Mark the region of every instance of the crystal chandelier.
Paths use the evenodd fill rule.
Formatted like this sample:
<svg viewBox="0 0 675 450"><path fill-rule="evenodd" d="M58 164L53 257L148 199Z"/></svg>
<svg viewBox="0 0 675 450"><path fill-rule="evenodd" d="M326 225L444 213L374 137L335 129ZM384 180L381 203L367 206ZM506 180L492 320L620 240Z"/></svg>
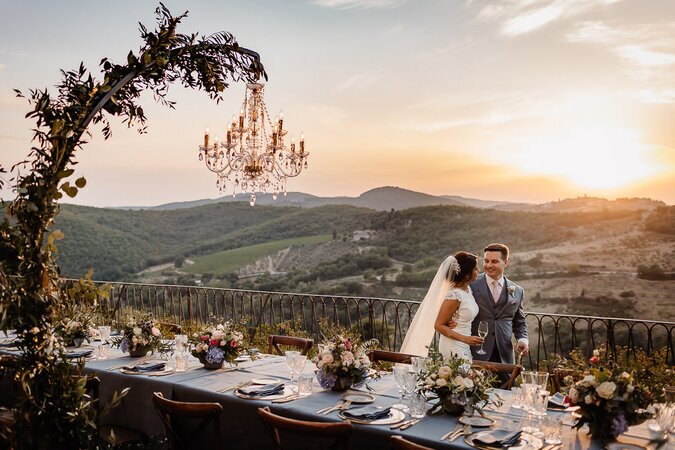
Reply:
<svg viewBox="0 0 675 450"><path fill-rule="evenodd" d="M254 206L256 199L255 192L272 192L274 200L282 191L286 196L286 181L288 177L295 177L308 165L307 160L309 153L305 151L304 135L301 135L298 149L292 137L289 148L285 145L285 137L287 132L283 127L283 114L279 115L272 124L263 97L264 85L259 83L248 83L244 101L238 118L233 117L227 128L225 142L219 142L216 136L211 146L208 127L204 136L204 145L199 145L199 159L204 161L208 169L217 174L216 184L221 193L231 186L233 195L238 191L251 193L250 204Z"/></svg>

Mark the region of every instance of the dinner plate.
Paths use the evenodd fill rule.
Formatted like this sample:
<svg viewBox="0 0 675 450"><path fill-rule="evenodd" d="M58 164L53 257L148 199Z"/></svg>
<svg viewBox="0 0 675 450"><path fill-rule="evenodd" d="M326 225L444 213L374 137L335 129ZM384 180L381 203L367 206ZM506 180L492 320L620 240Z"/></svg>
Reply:
<svg viewBox="0 0 675 450"><path fill-rule="evenodd" d="M377 425L389 425L401 422L405 419L405 413L397 409L391 408L389 417L382 418L372 421L362 420L354 418L347 417L343 415L343 411L338 411L338 416L344 420L348 420L354 423L360 424Z"/></svg>
<svg viewBox="0 0 675 450"><path fill-rule="evenodd" d="M342 399L346 401L350 401L354 404L365 404L373 402L376 398L372 395L367 393L358 393L350 392L342 395Z"/></svg>
<svg viewBox="0 0 675 450"><path fill-rule="evenodd" d="M255 396L247 395L239 391L238 389L234 391L234 395L240 398L246 399L257 400L274 400L284 398L294 394L294 391L289 386L285 386L283 392L279 394L274 395L262 396Z"/></svg>
<svg viewBox="0 0 675 450"><path fill-rule="evenodd" d="M543 447L543 440L527 433L522 433L518 442L509 448L509 450L539 449ZM496 447L482 446L474 443L475 440L494 431L495 430L484 430L478 432L472 433L464 437L465 442L472 447L483 450L495 450Z"/></svg>
<svg viewBox="0 0 675 450"><path fill-rule="evenodd" d="M469 425L477 427L487 427L492 426L496 421L488 417L476 416L462 416L458 418L458 422L465 425Z"/></svg>
<svg viewBox="0 0 675 450"><path fill-rule="evenodd" d="M234 359L235 362L242 362L251 360L251 357L248 355L241 355Z"/></svg>
<svg viewBox="0 0 675 450"><path fill-rule="evenodd" d="M607 444L605 448L608 450L647 450L647 447L642 446L637 444L618 442L614 442Z"/></svg>
<svg viewBox="0 0 675 450"><path fill-rule="evenodd" d="M262 385L275 384L280 382L279 378L275 378L269 377L271 378L256 378L251 380L251 383L257 385Z"/></svg>
<svg viewBox="0 0 675 450"><path fill-rule="evenodd" d="M122 368L120 368L120 372L125 374L132 375L137 375L158 376L162 376L170 374L174 372L174 368L167 365L164 369L155 371L133 371Z"/></svg>

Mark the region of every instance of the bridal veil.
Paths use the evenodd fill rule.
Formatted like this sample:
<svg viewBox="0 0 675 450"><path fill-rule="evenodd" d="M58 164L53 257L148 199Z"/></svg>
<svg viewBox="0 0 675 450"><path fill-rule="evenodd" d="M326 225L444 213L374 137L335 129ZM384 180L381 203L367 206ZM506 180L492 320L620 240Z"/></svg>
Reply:
<svg viewBox="0 0 675 450"><path fill-rule="evenodd" d="M432 282L409 327L399 352L422 356L428 356L428 347L431 343L435 332L434 326L437 316L446 293L452 288L453 284L448 278L448 273L451 267L457 264L455 257L451 255L442 262Z"/></svg>

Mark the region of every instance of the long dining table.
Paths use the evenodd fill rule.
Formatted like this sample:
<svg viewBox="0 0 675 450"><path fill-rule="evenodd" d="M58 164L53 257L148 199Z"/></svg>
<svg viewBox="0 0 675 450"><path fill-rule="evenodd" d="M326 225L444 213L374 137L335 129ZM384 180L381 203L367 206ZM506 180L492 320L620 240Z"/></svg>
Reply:
<svg viewBox="0 0 675 450"><path fill-rule="evenodd" d="M262 354L255 360L242 361L232 368L226 364L222 369L206 370L196 358L190 356L187 370L183 372L170 371L162 376L122 373L119 368L148 360L157 360L157 357L133 358L113 348L109 359L93 359L85 362L85 371L102 379L99 394L102 402L108 399L114 391L131 388L119 406L102 419L101 423L130 426L152 436L164 435L164 427L152 404L152 393L160 392L167 398L179 401L220 403L225 408L221 418L222 448L235 449L264 449L273 448L272 438L257 416L257 409L266 406L279 415L309 421L341 421L336 411L324 416L316 413L319 409L337 404L344 393L321 389L315 379L312 394L284 403L275 403L265 399L244 399L234 395L234 389L256 378L275 378L289 384L289 371L284 357ZM354 424L355 430L349 440L349 449L371 449L389 448L390 437L397 433L411 441L433 448L471 448L461 437L451 442L440 438L458 427L457 418L441 414L427 417L406 430L393 430L387 425ZM492 428L520 430L528 420L527 414L511 407L511 392L494 390L503 400L503 406L486 411L486 415L496 421ZM391 374L385 374L379 378L368 383L368 389L363 386L357 387L357 392L366 391L375 398L371 405L386 407L398 402L398 388ZM590 440L583 428L580 432L566 425L563 430L563 444L555 449L574 449L601 448L600 444ZM649 434L645 426L631 428L624 440L646 445ZM289 448L304 448L312 443L305 438L296 437L297 441L291 441ZM312 373L316 368L309 360L302 373ZM205 436L204 442L194 448L211 448ZM172 367L172 359L167 359L167 367ZM549 412L549 414L566 414L561 412Z"/></svg>

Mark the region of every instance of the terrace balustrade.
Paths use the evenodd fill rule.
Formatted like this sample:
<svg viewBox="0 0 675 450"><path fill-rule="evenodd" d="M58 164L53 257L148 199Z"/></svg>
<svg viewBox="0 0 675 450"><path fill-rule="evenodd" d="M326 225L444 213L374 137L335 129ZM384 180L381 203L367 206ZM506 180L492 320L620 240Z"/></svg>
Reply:
<svg viewBox="0 0 675 450"><path fill-rule="evenodd" d="M213 318L221 320L247 321L252 336L263 325L273 325L289 321L297 323L318 341L319 337L318 324L322 321L354 330L366 339L377 338L382 348L393 351L399 349L408 326L419 305L419 301L380 298L271 292L203 287L128 283L96 283L100 285L110 285L110 298L102 300L118 320L121 309L128 308L152 312L156 317L173 316L178 324L188 321L207 323ZM589 355L601 344L606 344L613 354L621 347L631 355L639 347L649 354L663 346L667 346L666 363L675 365L675 350L673 344L674 322L532 312L526 312L529 332L530 354L523 362L524 366L538 369L541 363L556 354L565 355L574 348L580 348ZM76 280L65 280L69 283Z"/></svg>

